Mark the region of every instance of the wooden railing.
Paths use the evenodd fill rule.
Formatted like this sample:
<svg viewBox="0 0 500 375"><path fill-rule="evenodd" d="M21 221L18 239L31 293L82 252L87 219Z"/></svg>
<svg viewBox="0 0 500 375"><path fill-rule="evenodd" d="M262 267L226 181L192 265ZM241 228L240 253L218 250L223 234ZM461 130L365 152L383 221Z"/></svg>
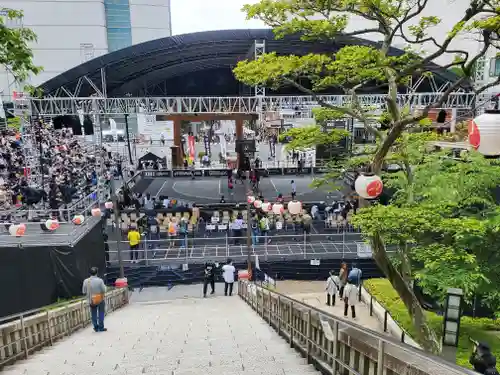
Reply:
<svg viewBox="0 0 500 375"><path fill-rule="evenodd" d="M387 335L378 333L358 325L351 320L337 317L279 293L261 287L245 281L239 281L238 295L247 303L296 350L300 352L308 361L324 374L341 375L471 375L477 373L447 362L442 359L400 342Z"/></svg>
<svg viewBox="0 0 500 375"><path fill-rule="evenodd" d="M34 310L21 314L16 315L12 321L0 325L0 369L7 364L11 364L19 359L26 359L34 352L46 346L52 345L56 341L65 336L71 335L73 332L90 324L90 311L88 305L88 300L84 298L80 300L62 307L44 311L42 310ZM106 313L112 312L128 303L128 289L117 289L107 292L105 299Z"/></svg>

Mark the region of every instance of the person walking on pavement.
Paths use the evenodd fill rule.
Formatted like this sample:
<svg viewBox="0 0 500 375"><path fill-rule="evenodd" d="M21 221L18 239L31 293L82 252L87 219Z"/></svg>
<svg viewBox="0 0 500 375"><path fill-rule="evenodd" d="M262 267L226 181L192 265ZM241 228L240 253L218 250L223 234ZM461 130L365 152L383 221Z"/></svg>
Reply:
<svg viewBox="0 0 500 375"><path fill-rule="evenodd" d="M329 306L335 306L336 299L336 295L339 291L340 281L339 276L335 275L334 271L330 271L329 276L327 280L326 287L327 296L327 300L326 304Z"/></svg>
<svg viewBox="0 0 500 375"><path fill-rule="evenodd" d="M349 307L350 305L352 316L354 320L356 317L355 304L356 306L358 295L358 289L355 284L352 283L348 280L346 285L344 289L344 295L343 293L344 299L344 316L347 317L348 315Z"/></svg>
<svg viewBox="0 0 500 375"><path fill-rule="evenodd" d="M205 264L204 275L203 293L203 297L205 298L207 293L208 284L210 284L211 288L211 294L212 296L215 292L215 273L216 265L210 261Z"/></svg>
<svg viewBox="0 0 500 375"><path fill-rule="evenodd" d="M105 307L105 297L106 287L102 279L98 275L98 268L93 266L90 270L90 277L84 280L82 288L82 293L88 298L91 314L91 318L95 333L96 332L103 332L108 330L104 327Z"/></svg>
<svg viewBox="0 0 500 375"><path fill-rule="evenodd" d="M222 267L223 276L225 284L224 291L224 295L226 296L230 296L232 295L236 270L232 263L232 259L228 259L227 264Z"/></svg>
<svg viewBox="0 0 500 375"><path fill-rule="evenodd" d="M343 297L344 289L347 282L348 274L347 264L344 261L341 265L341 267L339 272L340 286L339 293L341 300Z"/></svg>
<svg viewBox="0 0 500 375"><path fill-rule="evenodd" d="M353 268L349 271L348 275L348 279L350 283L354 284L359 287L361 285L362 273L362 272L359 268L358 269L356 264L353 264Z"/></svg>

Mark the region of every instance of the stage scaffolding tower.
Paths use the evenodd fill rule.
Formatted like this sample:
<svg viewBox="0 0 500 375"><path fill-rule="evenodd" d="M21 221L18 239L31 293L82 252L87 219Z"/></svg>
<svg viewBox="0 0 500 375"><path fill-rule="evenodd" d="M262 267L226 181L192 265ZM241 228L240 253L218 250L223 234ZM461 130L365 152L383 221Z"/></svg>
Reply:
<svg viewBox="0 0 500 375"><path fill-rule="evenodd" d="M17 98L14 101L14 115L19 118L21 127L20 132L22 139L22 146L23 154L25 159L24 174L29 185L35 187L41 187L43 178L40 161L41 159L40 148L37 142L37 128L34 124L38 121L43 122L44 118L38 117L36 118L32 116L31 106L32 102L29 98L23 96Z"/></svg>

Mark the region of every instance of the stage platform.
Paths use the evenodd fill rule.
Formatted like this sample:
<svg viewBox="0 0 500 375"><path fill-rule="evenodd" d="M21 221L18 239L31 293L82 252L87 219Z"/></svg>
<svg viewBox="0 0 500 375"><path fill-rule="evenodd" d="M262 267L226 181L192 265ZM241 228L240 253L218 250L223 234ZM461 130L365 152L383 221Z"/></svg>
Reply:
<svg viewBox="0 0 500 375"><path fill-rule="evenodd" d="M71 223L60 223L60 227L55 232L47 232L42 230L39 223L23 222L27 225L25 235L21 237L17 237L11 236L5 225L0 225L0 247L26 247L49 246L73 246L84 237L87 232L88 232L100 222L101 218L88 217L82 225L78 226Z"/></svg>
<svg viewBox="0 0 500 375"><path fill-rule="evenodd" d="M212 177L208 178L201 177L194 180L187 178L156 178L150 179L150 184L140 184L147 187L144 191L136 191L143 194L149 194L158 199L162 196L166 196L190 203L203 204L208 204L220 202L222 195L227 203L239 203L246 202L246 193L245 186L238 182L234 186L232 193L228 188L227 177L216 178ZM280 192L288 200L291 196L291 181L294 180L297 188L297 199L306 202L315 202L337 200L342 199L342 193L339 191L329 192L320 188L316 189L310 186L314 179L310 176L301 175L303 176L275 176L262 178L259 186L264 198L270 201L274 201ZM143 181L149 180L146 176Z"/></svg>

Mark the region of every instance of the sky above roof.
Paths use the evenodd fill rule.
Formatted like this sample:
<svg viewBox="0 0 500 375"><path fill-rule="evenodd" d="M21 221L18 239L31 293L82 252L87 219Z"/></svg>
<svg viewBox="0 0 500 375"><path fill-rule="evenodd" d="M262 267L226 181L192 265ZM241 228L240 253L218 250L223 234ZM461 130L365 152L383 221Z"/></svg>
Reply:
<svg viewBox="0 0 500 375"><path fill-rule="evenodd" d="M171 0L172 35L177 35L196 32L215 30L236 29L265 28L266 26L261 22L257 20L251 20L247 21L245 13L241 11L242 5L259 2L257 0Z"/></svg>

